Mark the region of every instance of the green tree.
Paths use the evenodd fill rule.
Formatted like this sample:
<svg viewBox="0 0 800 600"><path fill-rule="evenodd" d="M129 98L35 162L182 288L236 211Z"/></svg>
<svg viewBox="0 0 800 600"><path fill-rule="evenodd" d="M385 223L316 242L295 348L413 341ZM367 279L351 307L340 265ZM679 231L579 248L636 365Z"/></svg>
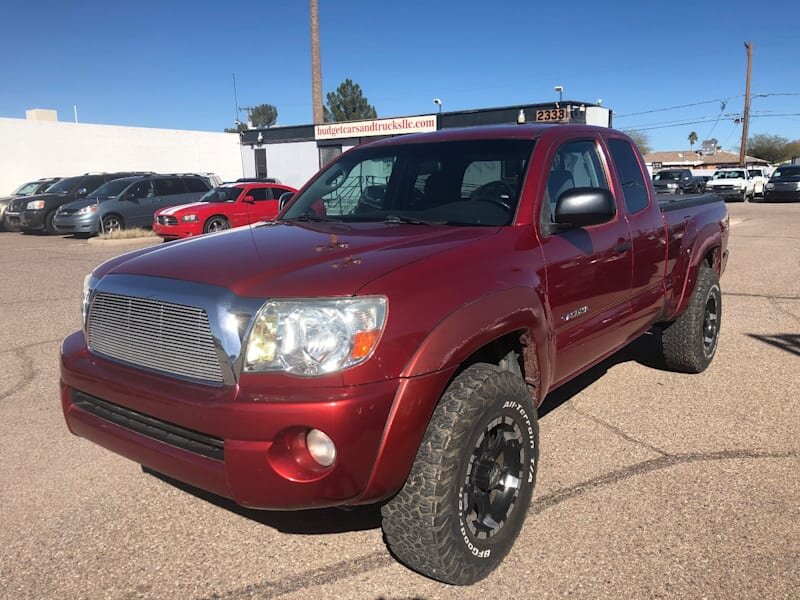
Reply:
<svg viewBox="0 0 800 600"><path fill-rule="evenodd" d="M260 104L248 110L249 112L249 119L253 127L257 128L262 127L271 127L276 123L278 114L277 108L271 104Z"/></svg>
<svg viewBox="0 0 800 600"><path fill-rule="evenodd" d="M641 131L632 130L634 131L624 131L633 141L639 149L643 155L650 153L651 149L648 136L647 134Z"/></svg>
<svg viewBox="0 0 800 600"><path fill-rule="evenodd" d="M226 128L225 127L224 132L229 133L241 133L247 130L247 126L246 124L241 122L237 122L237 124L235 128Z"/></svg>
<svg viewBox="0 0 800 600"><path fill-rule="evenodd" d="M373 119L378 116L374 106L370 105L359 85L349 79L345 79L334 92L330 92L326 95L327 105L324 109L324 117L326 122L335 122L365 119Z"/></svg>
<svg viewBox="0 0 800 600"><path fill-rule="evenodd" d="M688 137L688 140L690 144L690 149L694 149L693 148L694 143L696 143L698 139L698 135L695 131L691 131Z"/></svg>
<svg viewBox="0 0 800 600"><path fill-rule="evenodd" d="M791 141L779 135L765 134L756 134L748 139L747 146L747 155L763 159L771 163L777 163L788 159L795 155L800 147L800 140Z"/></svg>

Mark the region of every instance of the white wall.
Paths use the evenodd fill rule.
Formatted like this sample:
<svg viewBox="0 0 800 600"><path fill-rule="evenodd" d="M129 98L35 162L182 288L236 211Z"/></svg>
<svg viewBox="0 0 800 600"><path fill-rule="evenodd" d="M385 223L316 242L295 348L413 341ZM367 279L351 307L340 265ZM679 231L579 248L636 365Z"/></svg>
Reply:
<svg viewBox="0 0 800 600"><path fill-rule="evenodd" d="M254 148L242 145L241 152L245 176L250 177L255 177L255 148L266 149L267 176L277 178L283 183L299 189L303 185L319 170L319 152L315 141L305 141L301 142L293 142L266 144Z"/></svg>
<svg viewBox="0 0 800 600"><path fill-rule="evenodd" d="M44 177L71 176L88 172L105 171L214 172L224 180L232 180L243 176L238 134L103 125L0 118L0 196L7 194L24 182Z"/></svg>

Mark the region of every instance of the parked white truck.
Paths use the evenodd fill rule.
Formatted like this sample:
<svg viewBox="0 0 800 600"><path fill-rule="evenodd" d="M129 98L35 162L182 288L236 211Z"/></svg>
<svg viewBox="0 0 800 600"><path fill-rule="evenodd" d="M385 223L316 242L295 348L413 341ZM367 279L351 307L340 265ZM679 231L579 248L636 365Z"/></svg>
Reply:
<svg viewBox="0 0 800 600"><path fill-rule="evenodd" d="M751 199L755 196L755 181L746 168L724 168L716 171L711 179L706 182L706 192L716 194L728 200L738 200L743 201ZM761 181L760 188L763 195L763 186L766 181Z"/></svg>

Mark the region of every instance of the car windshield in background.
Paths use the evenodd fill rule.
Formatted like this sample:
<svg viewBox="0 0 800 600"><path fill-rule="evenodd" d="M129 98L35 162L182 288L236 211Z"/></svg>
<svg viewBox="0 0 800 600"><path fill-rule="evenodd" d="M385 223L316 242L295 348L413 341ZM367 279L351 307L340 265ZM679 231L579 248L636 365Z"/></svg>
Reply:
<svg viewBox="0 0 800 600"><path fill-rule="evenodd" d="M64 194L71 192L84 180L84 177L70 177L62 180L49 187L46 191L47 193Z"/></svg>
<svg viewBox="0 0 800 600"><path fill-rule="evenodd" d="M234 202L242 192L244 188L236 187L220 187L209 191L199 200L202 202Z"/></svg>
<svg viewBox="0 0 800 600"><path fill-rule="evenodd" d="M677 171L667 171L665 172L660 172L655 175L654 180L659 181L675 181L680 179L681 173Z"/></svg>
<svg viewBox="0 0 800 600"><path fill-rule="evenodd" d="M125 188L131 184L131 180L112 180L99 187L98 189L91 193L91 197L98 198L105 198L116 197L125 190Z"/></svg>
<svg viewBox="0 0 800 600"><path fill-rule="evenodd" d="M482 140L465 142L447 142L368 147L348 153L326 169L306 190L293 201L281 220L333 220L347 222L373 222L483 226L507 225L512 222L518 202L518 198L534 144L534 140Z"/></svg>
<svg viewBox="0 0 800 600"><path fill-rule="evenodd" d="M738 179L745 178L744 171L724 171L722 172L718 172L714 174L713 178L714 180L725 179Z"/></svg>
<svg viewBox="0 0 800 600"><path fill-rule="evenodd" d="M35 193L39 186L41 182L31 182L23 185L12 193L12 196L29 196Z"/></svg>
<svg viewBox="0 0 800 600"><path fill-rule="evenodd" d="M773 180L780 179L800 179L800 166L796 167L782 167L774 171L772 178Z"/></svg>

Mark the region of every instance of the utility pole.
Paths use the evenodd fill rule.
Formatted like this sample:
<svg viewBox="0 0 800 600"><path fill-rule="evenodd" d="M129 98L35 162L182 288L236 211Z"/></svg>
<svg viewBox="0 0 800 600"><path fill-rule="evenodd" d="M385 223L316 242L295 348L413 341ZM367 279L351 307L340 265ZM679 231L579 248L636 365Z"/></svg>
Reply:
<svg viewBox="0 0 800 600"><path fill-rule="evenodd" d="M324 122L322 96L321 68L319 34L318 0L310 0L311 51L312 93L313 123L320 124Z"/></svg>
<svg viewBox="0 0 800 600"><path fill-rule="evenodd" d="M752 51L753 47L751 42L745 42L745 47L747 51L747 71L743 123L742 138L740 148L739 164L742 168L746 166L746 149L749 125L750 101L751 70L752 64Z"/></svg>

